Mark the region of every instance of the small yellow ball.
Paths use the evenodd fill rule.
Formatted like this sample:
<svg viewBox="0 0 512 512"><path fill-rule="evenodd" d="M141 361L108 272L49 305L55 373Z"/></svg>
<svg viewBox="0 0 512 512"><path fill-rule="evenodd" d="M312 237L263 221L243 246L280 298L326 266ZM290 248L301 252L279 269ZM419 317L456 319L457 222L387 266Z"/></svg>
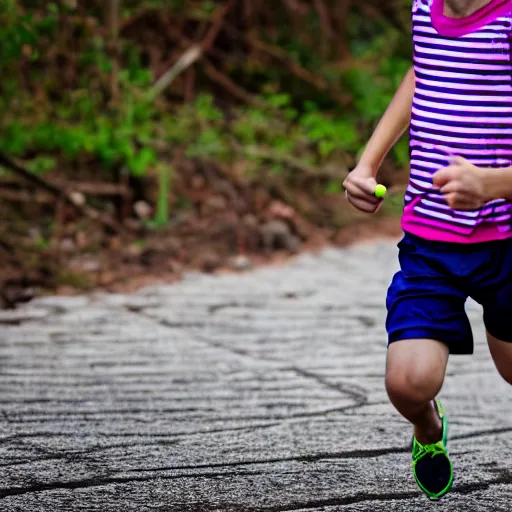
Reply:
<svg viewBox="0 0 512 512"><path fill-rule="evenodd" d="M375 196L378 198L383 198L385 197L387 192L387 188L383 185L382 184L378 184L375 189Z"/></svg>

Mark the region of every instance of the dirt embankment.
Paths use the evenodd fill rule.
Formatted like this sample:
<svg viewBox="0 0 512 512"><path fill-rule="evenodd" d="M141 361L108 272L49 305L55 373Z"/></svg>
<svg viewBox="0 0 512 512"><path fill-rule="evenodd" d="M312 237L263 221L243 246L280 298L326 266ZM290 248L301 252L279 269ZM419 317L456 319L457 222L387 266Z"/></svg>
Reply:
<svg viewBox="0 0 512 512"><path fill-rule="evenodd" d="M254 181L244 177L238 166L221 166L217 164L187 161L176 167L170 197L170 222L164 229L151 227L157 196L157 183L131 184L132 194L123 195L105 184L81 182L78 195L89 204L102 208L124 231L119 233L39 189L4 176L0 193L3 227L0 233L0 306L9 307L43 293L75 294L99 289L109 291L130 290L151 282L177 280L186 269L213 272L226 270L245 271L257 265L280 261L306 250L314 250L327 245L341 246L378 237L397 237L400 233L398 216L402 186L399 182L402 173L383 173L382 182L392 186L390 197L377 215L369 217L356 212L347 202L343 194L329 194L321 177L286 181L283 176L259 175ZM47 178L65 189L70 189L57 175Z"/></svg>

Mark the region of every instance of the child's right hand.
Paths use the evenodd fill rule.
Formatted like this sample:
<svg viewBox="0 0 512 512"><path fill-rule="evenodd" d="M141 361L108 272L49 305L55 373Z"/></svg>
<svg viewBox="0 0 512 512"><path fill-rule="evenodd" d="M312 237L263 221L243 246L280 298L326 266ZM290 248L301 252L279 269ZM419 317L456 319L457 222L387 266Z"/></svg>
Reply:
<svg viewBox="0 0 512 512"><path fill-rule="evenodd" d="M377 198L375 194L377 183L374 177L374 173L372 169L366 166L358 165L354 170L350 172L343 184L346 190L346 197L352 205L363 212L372 213L376 212L382 202L382 199Z"/></svg>

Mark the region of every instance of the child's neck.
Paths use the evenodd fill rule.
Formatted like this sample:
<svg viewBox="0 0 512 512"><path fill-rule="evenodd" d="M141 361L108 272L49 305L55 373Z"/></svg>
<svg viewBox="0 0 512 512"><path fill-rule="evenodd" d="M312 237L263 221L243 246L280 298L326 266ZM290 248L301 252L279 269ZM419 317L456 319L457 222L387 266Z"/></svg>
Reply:
<svg viewBox="0 0 512 512"><path fill-rule="evenodd" d="M491 0L444 0L444 15L455 18L461 18L469 16L478 10L485 6L491 2Z"/></svg>

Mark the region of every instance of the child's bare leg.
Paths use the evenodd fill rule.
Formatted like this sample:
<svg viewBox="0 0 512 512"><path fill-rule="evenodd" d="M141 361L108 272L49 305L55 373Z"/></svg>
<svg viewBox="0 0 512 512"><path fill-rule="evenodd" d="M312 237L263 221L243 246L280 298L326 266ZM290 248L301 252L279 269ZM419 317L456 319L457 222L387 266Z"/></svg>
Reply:
<svg viewBox="0 0 512 512"><path fill-rule="evenodd" d="M490 350L492 356L497 369L504 380L511 384L512 384L512 343L499 340L491 335L490 333L487 333L487 337Z"/></svg>
<svg viewBox="0 0 512 512"><path fill-rule="evenodd" d="M386 374L386 388L391 401L401 415L414 425L416 439L423 445L434 443L441 439L442 431L441 421L436 411L433 401L441 389L444 380L449 351L446 345L437 341L424 339L425 340L407 340L390 343L388 350Z"/></svg>

